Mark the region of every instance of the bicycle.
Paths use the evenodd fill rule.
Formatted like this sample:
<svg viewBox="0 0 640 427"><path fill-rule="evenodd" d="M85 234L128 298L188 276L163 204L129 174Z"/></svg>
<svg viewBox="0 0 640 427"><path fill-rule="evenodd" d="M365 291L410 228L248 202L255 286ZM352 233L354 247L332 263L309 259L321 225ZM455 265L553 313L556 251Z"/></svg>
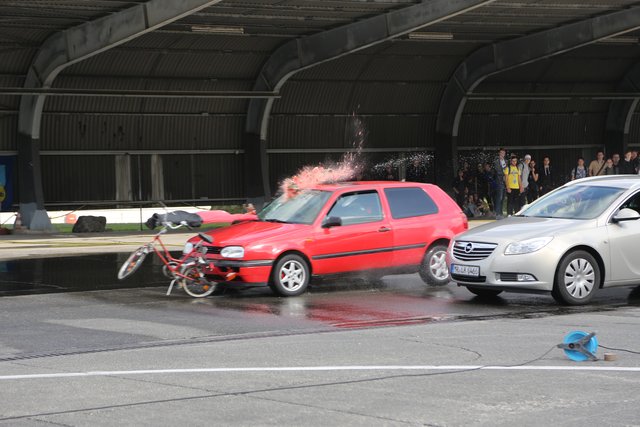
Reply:
<svg viewBox="0 0 640 427"><path fill-rule="evenodd" d="M164 275L172 279L166 294L170 294L176 282L190 296L200 298L210 295L216 290L216 283L207 279L207 273L211 273L211 264L204 258L208 248L202 246L202 242L212 243L212 239L209 235L202 233L197 233L201 240L194 245L187 246L180 258L173 257L162 241L161 236L166 233L169 229L174 230L183 227L200 227L201 220L194 220L193 214L189 214L185 212L178 211L163 215L155 215L147 221L147 226L152 229L159 225L163 226L150 242L140 247L132 253L121 267L118 273L118 279L122 280L130 276L137 271L148 254L154 252L163 264L162 270Z"/></svg>

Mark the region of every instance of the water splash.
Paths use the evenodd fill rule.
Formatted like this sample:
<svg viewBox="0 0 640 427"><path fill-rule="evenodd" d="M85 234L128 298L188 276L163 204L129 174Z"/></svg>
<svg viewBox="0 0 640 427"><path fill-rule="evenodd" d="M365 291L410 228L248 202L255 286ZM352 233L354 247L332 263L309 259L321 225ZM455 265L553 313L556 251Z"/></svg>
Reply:
<svg viewBox="0 0 640 427"><path fill-rule="evenodd" d="M362 150L365 144L367 132L364 123L360 117L354 112L351 117L350 124L350 134L353 135L352 140L352 150L345 153L340 161L330 163L326 165L310 166L306 166L299 170L294 176L284 179L280 185L281 192L289 198L294 197L302 190L312 188L317 185L322 184L332 183L357 179L361 176L365 166L361 158Z"/></svg>
<svg viewBox="0 0 640 427"><path fill-rule="evenodd" d="M414 152L388 158L370 167L374 178L386 180L391 179L398 180L402 178L411 181L417 180L421 182L430 181L431 178L430 174L433 168L434 159L434 155L426 152Z"/></svg>

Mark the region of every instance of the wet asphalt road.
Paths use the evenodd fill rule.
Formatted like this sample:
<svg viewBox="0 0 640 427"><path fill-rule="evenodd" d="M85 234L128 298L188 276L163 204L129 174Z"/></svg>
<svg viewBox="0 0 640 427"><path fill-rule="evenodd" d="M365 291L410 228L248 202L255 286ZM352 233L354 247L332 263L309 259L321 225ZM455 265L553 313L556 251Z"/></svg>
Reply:
<svg viewBox="0 0 640 427"><path fill-rule="evenodd" d="M166 296L168 281L161 273L161 265L152 257L147 258L139 271L125 281L118 281L115 276L118 268L126 258L127 254L108 254L85 257L47 258L0 262L0 296L7 296L94 291L81 297L116 305L148 305L156 310L165 310L187 316L192 315L195 308L198 314L217 320L208 324L209 335L221 336L239 334L305 330L312 329L362 328L474 319L478 320L500 318L527 318L585 312L608 311L627 306L640 306L640 288L622 288L600 291L592 303L585 307L561 307L548 295L504 293L493 299L480 298L452 284L442 287L427 287L416 274L389 276L375 282L357 279L318 283L302 296L291 298L276 297L268 288L229 290L224 294L201 299L194 299L175 288L170 296Z"/></svg>
<svg viewBox="0 0 640 427"><path fill-rule="evenodd" d="M322 283L298 298L275 297L268 288L257 288L201 299L191 298L178 289L166 297L167 281L151 257L131 278L121 283L114 276L128 254L82 257L33 259L0 263L0 425L68 426L111 425L482 425L557 425L638 425L638 395L629 392L640 385L640 358L632 353L618 352L619 361L581 364L588 369L615 367L636 371L572 371L575 365L555 346L569 330L597 330L601 345L638 350L637 332L640 321L640 290L627 288L601 291L587 307L561 307L548 295L506 294L486 301L454 286L427 288L416 274L386 277L376 283L359 280ZM524 371L478 370L480 365L525 367Z"/></svg>

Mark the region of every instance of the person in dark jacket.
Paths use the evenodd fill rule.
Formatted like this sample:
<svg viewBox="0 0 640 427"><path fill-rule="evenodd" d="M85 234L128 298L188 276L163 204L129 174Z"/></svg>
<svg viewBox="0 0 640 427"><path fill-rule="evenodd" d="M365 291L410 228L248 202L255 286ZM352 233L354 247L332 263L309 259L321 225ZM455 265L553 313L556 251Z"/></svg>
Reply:
<svg viewBox="0 0 640 427"><path fill-rule="evenodd" d="M555 179L549 156L545 156L543 159L543 164L541 168L539 168L539 174L538 185L539 195L541 196L547 193L555 188Z"/></svg>
<svg viewBox="0 0 640 427"><path fill-rule="evenodd" d="M618 153L614 153L611 158L612 162L612 174L617 175L622 173L622 166L620 156Z"/></svg>
<svg viewBox="0 0 640 427"><path fill-rule="evenodd" d="M529 164L530 173L528 179L529 183L528 190L526 195L527 199L527 203L531 203L536 200L539 196L539 190L538 186L539 174L536 164L535 160L532 159Z"/></svg>
<svg viewBox="0 0 640 427"><path fill-rule="evenodd" d="M458 172L458 176L454 179L453 186L453 191L455 195L455 199L459 206L463 209L468 193L467 181L464 176L464 170L459 168Z"/></svg>
<svg viewBox="0 0 640 427"><path fill-rule="evenodd" d="M426 182L425 175L425 167L419 158L414 158L410 165L407 167L406 174L406 181L411 182Z"/></svg>
<svg viewBox="0 0 640 427"><path fill-rule="evenodd" d="M506 188L504 182L504 168L506 168L508 163L506 159L506 150L503 148L499 148L498 155L493 161L492 166L496 180L495 192L492 196L494 203L494 207L496 219L500 219L503 218L503 204Z"/></svg>
<svg viewBox="0 0 640 427"><path fill-rule="evenodd" d="M624 158L620 161L620 173L625 174L633 174L634 172L634 168L633 166L631 156L632 158L632 151L628 150L625 154Z"/></svg>

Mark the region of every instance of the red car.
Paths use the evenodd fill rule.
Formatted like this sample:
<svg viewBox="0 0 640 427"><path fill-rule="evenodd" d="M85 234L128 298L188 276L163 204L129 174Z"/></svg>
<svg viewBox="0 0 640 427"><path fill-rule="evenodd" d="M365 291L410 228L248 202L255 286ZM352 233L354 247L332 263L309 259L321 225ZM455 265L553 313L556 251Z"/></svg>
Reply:
<svg viewBox="0 0 640 427"><path fill-rule="evenodd" d="M386 274L418 272L425 282L432 285L442 285L449 282L449 274L446 263L446 253L449 241L457 234L468 229L467 219L455 202L437 186L429 184L396 182L351 182L317 186L293 195L283 195L264 208L253 221L246 221L208 232L213 239L206 256L212 263L213 279L224 286L243 285L257 286L266 284L281 296L296 296L305 291L312 277L355 273L367 277L381 277Z"/></svg>

